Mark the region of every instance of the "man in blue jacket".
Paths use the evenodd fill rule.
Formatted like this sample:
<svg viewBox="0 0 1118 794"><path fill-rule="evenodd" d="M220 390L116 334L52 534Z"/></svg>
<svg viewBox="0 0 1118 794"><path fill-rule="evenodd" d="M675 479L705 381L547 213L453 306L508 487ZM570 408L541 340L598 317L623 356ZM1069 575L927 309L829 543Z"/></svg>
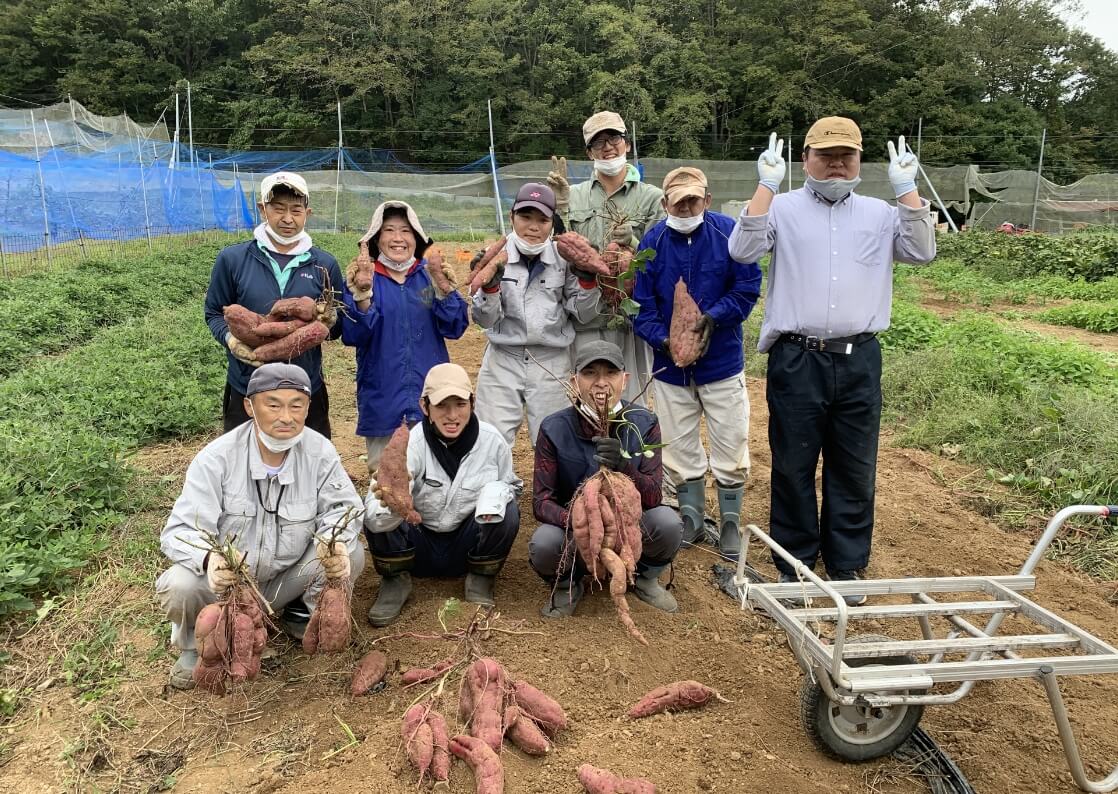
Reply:
<svg viewBox="0 0 1118 794"><path fill-rule="evenodd" d="M259 364L253 357L252 349L232 335L222 313L226 306L237 304L260 314L267 314L275 302L282 298L310 297L318 301L329 288L338 294L344 282L335 257L312 245L311 238L304 228L311 213L307 184L300 175L280 171L262 180L259 208L264 221L255 228L253 240L226 247L219 254L212 272L204 304L206 321L215 339L227 349L228 369L222 412L225 432L250 420L243 406L249 379ZM321 349L317 347L289 361L305 370L311 382L312 392L306 425L329 439L331 435L328 395L323 377ZM330 338L337 338L342 330L335 324L336 316L322 318L331 329Z"/></svg>
<svg viewBox="0 0 1118 794"><path fill-rule="evenodd" d="M718 546L722 554L736 560L740 544L739 527L743 492L749 469L748 438L748 397L745 389L742 325L759 297L761 273L757 263L738 263L730 257L728 243L735 222L728 216L710 211L711 197L703 171L685 166L672 171L663 179L665 217L645 234L638 249L653 248L657 254L644 272L637 275L633 298L641 305L634 329L654 350L653 399L666 441L663 462L669 488L674 488L684 526L684 542L695 543L703 536L706 476L708 465L716 480L720 517ZM672 360L668 343L675 288L681 278L703 314L694 329L700 334L701 355L694 363L681 367ZM700 439L700 418L706 416L710 451L709 460Z"/></svg>

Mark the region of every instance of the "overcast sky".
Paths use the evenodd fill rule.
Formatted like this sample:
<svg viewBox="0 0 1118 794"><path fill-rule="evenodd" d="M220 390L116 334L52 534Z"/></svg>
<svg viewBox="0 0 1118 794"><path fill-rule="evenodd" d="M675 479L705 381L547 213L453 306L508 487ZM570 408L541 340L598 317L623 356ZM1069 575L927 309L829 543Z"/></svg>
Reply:
<svg viewBox="0 0 1118 794"><path fill-rule="evenodd" d="M1111 51L1118 52L1118 0L1079 0L1083 11L1082 15L1065 14L1065 19L1103 41Z"/></svg>

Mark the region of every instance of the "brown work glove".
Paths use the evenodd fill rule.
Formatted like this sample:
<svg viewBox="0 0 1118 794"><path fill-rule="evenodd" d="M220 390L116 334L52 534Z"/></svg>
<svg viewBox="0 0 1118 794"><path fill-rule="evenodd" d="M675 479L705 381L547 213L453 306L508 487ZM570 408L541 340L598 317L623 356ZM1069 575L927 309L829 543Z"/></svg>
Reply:
<svg viewBox="0 0 1118 794"><path fill-rule="evenodd" d="M370 300L372 296L372 285L364 289L358 288L355 284L359 269L359 263L357 259L353 259L347 268L346 273L346 284L355 302Z"/></svg>
<svg viewBox="0 0 1118 794"><path fill-rule="evenodd" d="M618 225L612 228L608 242L615 242L626 248L635 249L634 236L632 225L629 221Z"/></svg>
<svg viewBox="0 0 1118 794"><path fill-rule="evenodd" d="M457 286L456 278L452 269L444 260L441 250L433 247L426 255L427 262L425 266L428 275L439 294L440 300L456 290Z"/></svg>
<svg viewBox="0 0 1118 794"><path fill-rule="evenodd" d="M236 359L244 363L257 367L261 366L262 362L256 360L254 349L238 339L229 332L226 337L226 343L229 350Z"/></svg>
<svg viewBox="0 0 1118 794"><path fill-rule="evenodd" d="M555 195L556 203L556 210L561 216L565 216L569 207L570 189L566 157L557 157L552 154L551 159L552 170L548 174L546 181Z"/></svg>

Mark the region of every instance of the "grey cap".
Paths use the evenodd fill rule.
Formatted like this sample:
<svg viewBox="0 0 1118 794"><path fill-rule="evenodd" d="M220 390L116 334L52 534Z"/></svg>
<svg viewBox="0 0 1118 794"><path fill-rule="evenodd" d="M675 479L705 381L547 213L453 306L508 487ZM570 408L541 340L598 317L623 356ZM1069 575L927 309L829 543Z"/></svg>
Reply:
<svg viewBox="0 0 1118 794"><path fill-rule="evenodd" d="M624 359L621 349L614 343L602 340L598 340L589 343L581 347L576 358L575 371L578 372L594 362L600 360L607 362L619 370L624 370Z"/></svg>
<svg viewBox="0 0 1118 794"><path fill-rule="evenodd" d="M282 389L293 389L311 396L311 385L308 375L300 366L284 363L270 363L260 366L250 377L245 397L250 397L258 393Z"/></svg>

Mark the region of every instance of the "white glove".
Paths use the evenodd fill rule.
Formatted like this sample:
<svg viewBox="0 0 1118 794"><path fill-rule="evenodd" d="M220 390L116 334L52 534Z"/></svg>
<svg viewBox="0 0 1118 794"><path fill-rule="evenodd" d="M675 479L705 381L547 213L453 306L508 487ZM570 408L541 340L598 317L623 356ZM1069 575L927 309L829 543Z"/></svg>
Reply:
<svg viewBox="0 0 1118 794"><path fill-rule="evenodd" d="M554 193L556 201L556 208L561 214L565 212L569 205L570 188L566 158L552 155L551 160L552 169L547 176L547 183Z"/></svg>
<svg viewBox="0 0 1118 794"><path fill-rule="evenodd" d="M380 515L389 512L389 510L382 500L383 491L373 476L370 476L369 489L365 504L366 512L366 516Z"/></svg>
<svg viewBox="0 0 1118 794"><path fill-rule="evenodd" d="M227 347L235 358L244 363L259 367L263 362L256 360L254 350L249 346L235 337L232 333L227 333L226 338Z"/></svg>
<svg viewBox="0 0 1118 794"><path fill-rule="evenodd" d="M316 547L316 555L325 570L326 578L331 580L340 579L348 580L351 574L351 563L348 551L345 544L341 542L335 542L331 550L326 543L319 542Z"/></svg>
<svg viewBox="0 0 1118 794"><path fill-rule="evenodd" d="M768 148L759 155L757 166L760 184L771 190L774 194L778 193L781 184L786 174L786 163L782 155L783 139L777 140L777 135L774 131L770 136Z"/></svg>
<svg viewBox="0 0 1118 794"><path fill-rule="evenodd" d="M223 595L227 589L237 584L238 579L237 575L229 566L223 554L211 552L207 556L206 569L206 575L208 584L212 592L218 596ZM243 559L243 555L238 550L237 554L238 562Z"/></svg>
<svg viewBox="0 0 1118 794"><path fill-rule="evenodd" d="M893 141L888 141L887 145L890 162L888 170L888 177L893 187L897 198L917 190L916 181L918 173L919 165L916 155L907 149L904 136L900 135L895 147Z"/></svg>

